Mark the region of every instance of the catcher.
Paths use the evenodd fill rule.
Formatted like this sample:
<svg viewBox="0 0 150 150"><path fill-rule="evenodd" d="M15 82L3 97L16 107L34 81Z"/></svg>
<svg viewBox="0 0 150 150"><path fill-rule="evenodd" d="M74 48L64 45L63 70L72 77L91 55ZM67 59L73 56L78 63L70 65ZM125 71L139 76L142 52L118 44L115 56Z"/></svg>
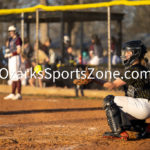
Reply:
<svg viewBox="0 0 150 150"><path fill-rule="evenodd" d="M140 72L144 71L148 71L148 70L142 63L142 62L147 51L145 45L139 40L135 40L137 41L131 41L127 42L123 45L123 49L125 52L125 54L122 59L123 63L125 67L125 72L123 76L122 75L118 78L112 82L108 82L101 80L94 79L94 82L95 81L104 87L110 89L114 89L122 86L126 86L126 89L125 96L118 96L108 95L108 96L104 98L104 108L106 113L108 124L111 130L111 132L105 132L103 136L107 138L114 138L123 139L127 140L129 137L128 133L125 131L136 131L137 135L135 136L138 138L145 138L149 136L150 134L150 124L146 123L145 120L150 117L150 80L148 75L147 79L143 74L142 79L139 75L139 77L135 79L133 78L133 74L135 71L140 74ZM85 84L87 84L88 81L92 83L92 80L84 79L87 81L84 83L83 79L79 80L74 80L74 84L80 84L78 85Z"/></svg>

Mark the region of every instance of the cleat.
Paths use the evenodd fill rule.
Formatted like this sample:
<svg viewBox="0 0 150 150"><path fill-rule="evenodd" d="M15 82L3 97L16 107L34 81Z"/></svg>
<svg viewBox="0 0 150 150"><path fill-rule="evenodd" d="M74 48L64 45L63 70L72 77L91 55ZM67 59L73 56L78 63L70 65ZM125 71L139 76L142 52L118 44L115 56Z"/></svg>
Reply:
<svg viewBox="0 0 150 150"><path fill-rule="evenodd" d="M150 123L147 123L147 126L146 126L144 131L139 133L138 132L137 138L140 139L150 138Z"/></svg>
<svg viewBox="0 0 150 150"><path fill-rule="evenodd" d="M105 138L113 139L117 139L126 140L127 141L129 137L128 133L124 131L124 132L119 133L109 132L105 132L103 136Z"/></svg>
<svg viewBox="0 0 150 150"><path fill-rule="evenodd" d="M12 99L16 96L13 94L9 94L8 96L4 97L4 100L7 100Z"/></svg>
<svg viewBox="0 0 150 150"><path fill-rule="evenodd" d="M19 94L17 94L11 99L14 100L22 100L22 98L21 94L17 93Z"/></svg>

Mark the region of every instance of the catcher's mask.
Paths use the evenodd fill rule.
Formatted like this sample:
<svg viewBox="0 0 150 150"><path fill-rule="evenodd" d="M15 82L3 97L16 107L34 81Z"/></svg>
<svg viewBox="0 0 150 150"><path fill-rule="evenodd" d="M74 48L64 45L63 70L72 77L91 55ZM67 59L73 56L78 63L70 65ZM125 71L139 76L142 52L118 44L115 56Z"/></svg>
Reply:
<svg viewBox="0 0 150 150"><path fill-rule="evenodd" d="M141 42L143 41L137 40L133 40L135 41L130 41L123 44L122 53L123 53L121 57L122 61L125 66L129 66L133 64L133 62L136 62L134 61L142 58L143 58L145 54L147 51L145 45ZM132 53L132 55L131 56L127 58L125 55L127 52L127 51L131 51Z"/></svg>

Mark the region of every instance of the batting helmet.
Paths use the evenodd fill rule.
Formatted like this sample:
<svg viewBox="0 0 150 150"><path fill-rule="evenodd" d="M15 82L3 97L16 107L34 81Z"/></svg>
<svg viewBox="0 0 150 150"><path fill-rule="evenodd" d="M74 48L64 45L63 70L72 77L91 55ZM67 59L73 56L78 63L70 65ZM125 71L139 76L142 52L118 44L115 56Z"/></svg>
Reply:
<svg viewBox="0 0 150 150"><path fill-rule="evenodd" d="M16 27L13 25L12 25L8 27L8 31L16 31Z"/></svg>
<svg viewBox="0 0 150 150"><path fill-rule="evenodd" d="M145 54L147 51L146 47L142 42L141 40L133 40L135 41L130 41L123 44L123 50L126 51L131 51L132 53L131 57L127 59L126 58L125 56L122 56L122 60L124 65L126 66L130 66L135 60L143 58Z"/></svg>

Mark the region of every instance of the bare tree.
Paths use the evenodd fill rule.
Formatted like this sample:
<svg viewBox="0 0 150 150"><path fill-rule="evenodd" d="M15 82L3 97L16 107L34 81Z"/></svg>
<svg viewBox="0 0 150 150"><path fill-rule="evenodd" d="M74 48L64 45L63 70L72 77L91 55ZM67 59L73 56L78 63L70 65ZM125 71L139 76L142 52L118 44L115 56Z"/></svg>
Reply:
<svg viewBox="0 0 150 150"><path fill-rule="evenodd" d="M80 30L80 23L73 23L71 27L72 27L71 31L72 35L71 33L72 37L71 38L72 44L73 45L75 45L77 42L78 37L77 39L77 37ZM68 0L64 0L60 1L63 2L61 4L65 5L78 4L93 3L105 1L103 0L70 0L72 1ZM86 27L87 32L88 30L86 25ZM104 2L108 1L110 0L105 0L106 1ZM84 11L83 9L82 11Z"/></svg>
<svg viewBox="0 0 150 150"><path fill-rule="evenodd" d="M0 42L0 46L5 44L5 40L7 37L7 33L6 35L8 26L11 22L12 23L11 21L9 24L3 23L0 23L0 30L1 36L0 34L1 41ZM19 0L14 1L6 0L5 1L1 0L0 1L0 9L4 9L15 8L18 3Z"/></svg>
<svg viewBox="0 0 150 150"><path fill-rule="evenodd" d="M147 33L145 32L150 32L150 18L149 20L150 16L150 7L148 6L139 6L141 7L137 7L136 10L134 17L133 24L131 28L132 28L132 31L137 32L143 32Z"/></svg>
<svg viewBox="0 0 150 150"><path fill-rule="evenodd" d="M72 36L71 38L72 44L74 47L75 43L77 43L77 35L80 30L80 23L74 23L72 27L73 27L72 30ZM82 4L83 2L83 0L78 0L74 0L74 2L78 1L79 4Z"/></svg>

